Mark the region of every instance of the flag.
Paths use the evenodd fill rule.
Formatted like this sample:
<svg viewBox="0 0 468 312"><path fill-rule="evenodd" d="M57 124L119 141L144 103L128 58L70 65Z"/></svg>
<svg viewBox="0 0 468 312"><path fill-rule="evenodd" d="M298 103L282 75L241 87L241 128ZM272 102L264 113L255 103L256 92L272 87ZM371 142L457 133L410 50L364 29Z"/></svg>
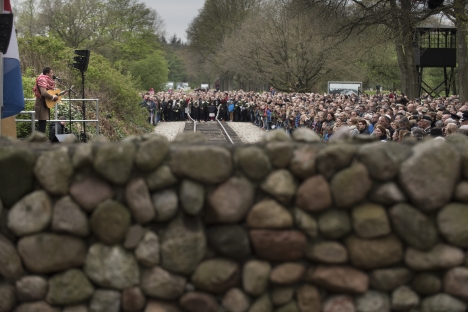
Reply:
<svg viewBox="0 0 468 312"><path fill-rule="evenodd" d="M9 117L19 113L20 111L24 110L24 97L22 83L21 70L20 66L18 46L14 24L13 25L9 46L7 52L3 57L4 66L3 79L3 105L1 118ZM12 14L10 0L4 0L3 14Z"/></svg>

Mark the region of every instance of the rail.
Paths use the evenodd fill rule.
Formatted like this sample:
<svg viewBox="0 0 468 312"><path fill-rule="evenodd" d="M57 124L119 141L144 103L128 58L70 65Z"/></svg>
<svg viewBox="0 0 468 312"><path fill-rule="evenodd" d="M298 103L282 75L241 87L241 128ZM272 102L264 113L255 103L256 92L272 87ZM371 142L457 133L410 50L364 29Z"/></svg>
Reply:
<svg viewBox="0 0 468 312"><path fill-rule="evenodd" d="M224 126L223 126L221 122L218 118L219 112L219 108L216 116L216 120L222 129L225 135L233 145L235 144L228 133Z"/></svg>
<svg viewBox="0 0 468 312"><path fill-rule="evenodd" d="M187 114L189 118L194 124L194 132L196 132L197 126L196 127L197 121L192 118L190 114L191 113L187 113Z"/></svg>

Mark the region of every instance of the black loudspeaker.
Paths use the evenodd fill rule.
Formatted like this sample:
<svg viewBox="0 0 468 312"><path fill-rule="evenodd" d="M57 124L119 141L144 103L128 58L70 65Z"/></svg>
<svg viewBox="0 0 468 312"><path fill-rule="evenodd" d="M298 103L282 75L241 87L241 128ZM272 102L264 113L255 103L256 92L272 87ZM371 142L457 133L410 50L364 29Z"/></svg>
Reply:
<svg viewBox="0 0 468 312"><path fill-rule="evenodd" d="M83 72L85 72L87 70L89 61L90 53L90 51L88 50L75 50L74 54L75 52L74 63L71 65L75 68L78 69Z"/></svg>
<svg viewBox="0 0 468 312"><path fill-rule="evenodd" d="M13 26L13 14L0 14L0 52L4 54L7 52L11 37L12 30Z"/></svg>
<svg viewBox="0 0 468 312"><path fill-rule="evenodd" d="M77 140L76 136L73 134L59 134L55 135L53 140L50 142L58 142L63 143L66 139L68 143L76 142Z"/></svg>

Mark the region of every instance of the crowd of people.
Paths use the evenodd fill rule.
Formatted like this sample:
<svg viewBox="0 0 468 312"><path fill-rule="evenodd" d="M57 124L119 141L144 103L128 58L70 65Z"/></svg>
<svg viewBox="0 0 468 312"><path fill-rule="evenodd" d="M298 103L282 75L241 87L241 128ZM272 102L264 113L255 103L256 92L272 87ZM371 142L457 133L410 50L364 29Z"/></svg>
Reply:
<svg viewBox="0 0 468 312"><path fill-rule="evenodd" d="M346 126L351 135L364 134L377 136L383 141L400 141L409 136L421 141L425 136L443 138L458 132L468 135L468 101L462 102L455 96L433 98L427 95L419 99L409 99L403 94L392 93L372 95L365 94L357 95L298 93L283 93L273 91L262 93L238 91L222 92L217 91L171 92L149 92L142 95L142 105L149 110L149 122L155 125L159 122L188 121L210 122L216 119L231 122L251 122L265 131L280 129L291 133L298 128L304 127L314 130L326 143L341 127Z"/></svg>

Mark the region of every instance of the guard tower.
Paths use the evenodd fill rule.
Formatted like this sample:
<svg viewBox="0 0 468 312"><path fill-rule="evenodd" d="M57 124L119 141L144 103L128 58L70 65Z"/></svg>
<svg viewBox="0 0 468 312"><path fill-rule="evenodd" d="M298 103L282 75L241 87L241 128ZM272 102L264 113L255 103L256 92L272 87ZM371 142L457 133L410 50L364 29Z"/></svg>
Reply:
<svg viewBox="0 0 468 312"><path fill-rule="evenodd" d="M415 61L418 73L419 95L420 97L423 91L432 96L440 96L438 89L443 85L447 96L452 90L456 95L456 86L454 72L457 63L456 56L456 28L450 26L424 27L416 27L413 36L413 43L415 54ZM424 68L444 68L444 81L433 88L423 81L423 74Z"/></svg>

